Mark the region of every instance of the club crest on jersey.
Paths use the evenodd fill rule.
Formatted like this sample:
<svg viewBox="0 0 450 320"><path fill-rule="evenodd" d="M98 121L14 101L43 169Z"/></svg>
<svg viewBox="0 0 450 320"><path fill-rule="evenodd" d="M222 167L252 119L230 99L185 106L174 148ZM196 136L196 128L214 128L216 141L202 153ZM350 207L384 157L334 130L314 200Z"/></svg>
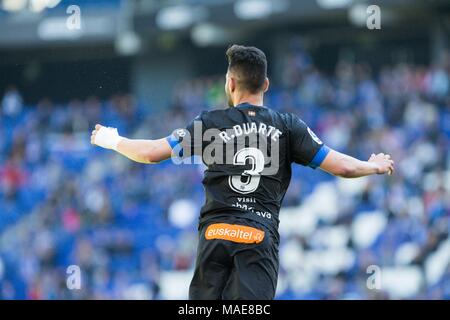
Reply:
<svg viewBox="0 0 450 320"><path fill-rule="evenodd" d="M319 144L323 144L323 143L315 134L308 126L307 129L307 130L310 135L314 141L318 143Z"/></svg>

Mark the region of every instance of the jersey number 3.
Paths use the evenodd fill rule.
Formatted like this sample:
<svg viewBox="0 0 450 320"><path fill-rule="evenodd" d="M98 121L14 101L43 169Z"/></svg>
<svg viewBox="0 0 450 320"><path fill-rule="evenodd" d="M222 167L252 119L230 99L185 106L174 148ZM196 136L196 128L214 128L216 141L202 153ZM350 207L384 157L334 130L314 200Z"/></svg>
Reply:
<svg viewBox="0 0 450 320"><path fill-rule="evenodd" d="M261 178L260 174L264 169L265 160L262 151L256 148L243 148L238 151L235 155L233 161L233 165L245 165L248 159L252 167L248 170L246 170L240 175L234 175L229 177L229 184L232 190L242 194L246 194L254 192L258 187Z"/></svg>

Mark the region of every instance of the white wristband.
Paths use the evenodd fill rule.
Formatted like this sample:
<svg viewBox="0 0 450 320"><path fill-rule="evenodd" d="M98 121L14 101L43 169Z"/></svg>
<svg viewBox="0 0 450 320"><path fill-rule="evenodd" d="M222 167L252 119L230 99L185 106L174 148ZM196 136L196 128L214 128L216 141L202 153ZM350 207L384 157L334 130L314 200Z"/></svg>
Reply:
<svg viewBox="0 0 450 320"><path fill-rule="evenodd" d="M106 127L101 127L97 132L94 143L99 146L108 149L117 150L118 143L123 139L118 133L117 129L116 128Z"/></svg>

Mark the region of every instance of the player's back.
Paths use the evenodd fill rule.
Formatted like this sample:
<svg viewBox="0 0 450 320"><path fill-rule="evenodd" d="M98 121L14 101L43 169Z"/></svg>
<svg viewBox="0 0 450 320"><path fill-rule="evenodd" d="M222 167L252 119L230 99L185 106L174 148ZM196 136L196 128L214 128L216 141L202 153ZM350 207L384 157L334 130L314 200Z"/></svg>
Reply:
<svg viewBox="0 0 450 320"><path fill-rule="evenodd" d="M203 181L206 201L201 211L200 224L214 218L241 217L257 221L277 233L279 221L278 217L280 208L291 178L291 164L294 162L314 167L322 159L314 159L321 156L319 152L323 144L298 117L289 113L280 113L266 107L244 103L232 108L202 112L184 131L177 131L175 141L182 141L183 156L200 155L207 167Z"/></svg>

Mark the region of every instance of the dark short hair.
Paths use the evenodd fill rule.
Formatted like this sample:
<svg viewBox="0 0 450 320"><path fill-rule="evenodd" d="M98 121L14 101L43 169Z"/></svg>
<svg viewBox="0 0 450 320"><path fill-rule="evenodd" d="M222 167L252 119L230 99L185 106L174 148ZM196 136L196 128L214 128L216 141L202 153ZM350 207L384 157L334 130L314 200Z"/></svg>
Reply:
<svg viewBox="0 0 450 320"><path fill-rule="evenodd" d="M241 89L247 90L252 93L256 93L262 89L267 75L267 60L263 51L255 47L250 47L238 45L231 45L226 52L229 65L228 70L237 73L239 78L238 85Z"/></svg>

